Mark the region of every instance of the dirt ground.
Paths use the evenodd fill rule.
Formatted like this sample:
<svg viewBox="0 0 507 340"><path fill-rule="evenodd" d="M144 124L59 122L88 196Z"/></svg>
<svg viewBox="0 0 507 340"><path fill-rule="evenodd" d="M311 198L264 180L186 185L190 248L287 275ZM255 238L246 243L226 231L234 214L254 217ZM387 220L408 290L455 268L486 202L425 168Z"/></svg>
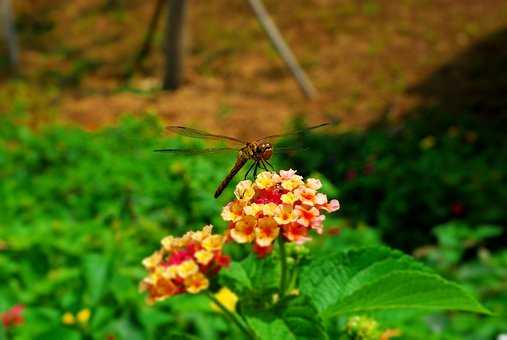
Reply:
<svg viewBox="0 0 507 340"><path fill-rule="evenodd" d="M79 124L90 129L114 123L122 114L157 114L170 124L185 125L246 138L250 138L287 129L293 116L303 114L311 124L340 117L346 128L362 128L382 116L395 119L425 99L407 91L442 65L484 37L507 26L507 2L503 0L472 1L464 0L319 0L265 1L268 9L319 92L317 100L307 101L273 49L249 8L247 1L205 1L189 0L188 35L184 86L174 93L160 92L160 82L163 72L163 21L156 35L154 50L129 84L122 83L121 76L139 48L155 1L131 0L116 0L32 1L16 2L16 12L22 50L20 75L16 81L4 75L0 91L6 103L0 106L11 105L8 99L22 90L34 117L50 110L52 118Z"/></svg>

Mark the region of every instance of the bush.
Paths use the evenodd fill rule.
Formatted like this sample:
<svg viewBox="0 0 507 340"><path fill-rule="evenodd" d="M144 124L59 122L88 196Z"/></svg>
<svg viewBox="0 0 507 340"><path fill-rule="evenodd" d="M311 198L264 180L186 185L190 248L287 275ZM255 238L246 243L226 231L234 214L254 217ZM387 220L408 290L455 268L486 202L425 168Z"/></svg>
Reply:
<svg viewBox="0 0 507 340"><path fill-rule="evenodd" d="M289 156L289 162L307 174L317 170L340 189L339 199L344 202L342 214L351 219L379 227L385 240L391 245L409 250L432 241L431 227L453 219L463 221L473 225L486 223L507 225L507 212L503 207L507 201L507 191L503 189L507 183L507 131L500 128L503 122L486 122L472 116L452 117L436 112L426 112L419 117L411 118L401 126L380 125L363 132L347 132L339 135L321 134L308 134L291 143L309 148ZM498 239L497 245L501 245L502 240Z"/></svg>

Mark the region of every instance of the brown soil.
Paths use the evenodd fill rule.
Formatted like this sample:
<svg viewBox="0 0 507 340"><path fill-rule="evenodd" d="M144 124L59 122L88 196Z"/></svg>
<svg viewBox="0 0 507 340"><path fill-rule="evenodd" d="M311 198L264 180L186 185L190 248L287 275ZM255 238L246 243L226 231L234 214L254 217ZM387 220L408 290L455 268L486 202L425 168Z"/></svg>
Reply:
<svg viewBox="0 0 507 340"><path fill-rule="evenodd" d="M17 2L16 11L20 28L22 52L22 80L28 88L27 100L31 102L32 96L45 94L49 88L54 92L47 104L29 105L35 116L45 110L55 111L57 119L78 123L90 129L113 123L123 114L155 113L171 124L186 125L248 138L286 129L295 115L305 115L310 124L339 117L346 127L363 127L384 115L394 119L424 99L406 93L408 89L440 66L483 37L507 25L507 3L502 0L474 1L442 0L321 0L265 1L276 22L319 91L319 97L310 103L306 100L272 48L245 1L204 1L190 0L188 56L185 67L185 85L178 92L168 93L158 90L162 72L162 24L156 38L155 49L146 62L144 72L138 72L127 90L121 86L121 76L142 40L154 1L124 0L121 7L105 10L106 0L42 1ZM12 90L12 82L7 79L1 89L5 94Z"/></svg>

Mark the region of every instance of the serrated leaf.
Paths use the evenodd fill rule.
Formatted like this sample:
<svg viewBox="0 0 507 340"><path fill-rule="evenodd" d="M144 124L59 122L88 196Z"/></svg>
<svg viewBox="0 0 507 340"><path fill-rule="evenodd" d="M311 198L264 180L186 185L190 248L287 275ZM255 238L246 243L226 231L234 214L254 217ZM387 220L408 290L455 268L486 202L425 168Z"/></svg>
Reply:
<svg viewBox="0 0 507 340"><path fill-rule="evenodd" d="M455 283L446 280L435 274L412 271L396 271L358 289L351 294L345 297L337 304L329 307L323 314L339 314L349 312L354 312L385 309L417 309L438 310L449 309L485 313L490 312L473 298L466 290Z"/></svg>
<svg viewBox="0 0 507 340"><path fill-rule="evenodd" d="M248 322L255 333L261 340L282 339L326 339L327 337L320 318L317 311L310 301L304 297L298 297L283 302L277 305L274 309L263 312L258 312L253 315L247 316Z"/></svg>
<svg viewBox="0 0 507 340"><path fill-rule="evenodd" d="M400 252L384 247L368 247L336 254L323 259L314 261L302 271L301 275L300 288L302 293L312 298L318 310L322 311L343 297L348 295L365 283L376 279L394 270L409 269L415 269L423 271L430 271L426 267Z"/></svg>
<svg viewBox="0 0 507 340"><path fill-rule="evenodd" d="M412 308L433 310L438 309L451 309L487 313L486 309L482 306L462 288L456 284L446 281L412 258L401 253L384 247L374 247L355 250L337 254L324 259L314 261L302 271L300 282L301 292L310 297L318 309L326 316L334 314L380 309L397 308Z"/></svg>

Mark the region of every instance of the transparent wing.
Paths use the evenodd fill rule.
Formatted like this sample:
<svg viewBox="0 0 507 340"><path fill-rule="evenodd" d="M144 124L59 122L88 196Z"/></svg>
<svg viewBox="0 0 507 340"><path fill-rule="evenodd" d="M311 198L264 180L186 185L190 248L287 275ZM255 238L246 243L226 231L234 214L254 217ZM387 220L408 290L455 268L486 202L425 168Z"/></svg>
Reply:
<svg viewBox="0 0 507 340"><path fill-rule="evenodd" d="M235 142L243 145L247 143L247 142L241 140L233 137L223 135L213 134L203 131L191 128L184 127L180 126L166 126L166 130L172 133L178 134L184 136L192 138L206 139L219 140Z"/></svg>
<svg viewBox="0 0 507 340"><path fill-rule="evenodd" d="M239 150L240 149L232 148L224 147L225 148L220 148L190 149L175 149L171 148L155 149L154 152L171 153L181 155L196 155L209 154L225 152L238 152Z"/></svg>
<svg viewBox="0 0 507 340"><path fill-rule="evenodd" d="M336 124L332 122L327 122L321 124L309 127L292 132L279 134L272 135L260 138L261 139L256 140L256 142L264 141L265 140L277 138L290 136L302 134L308 131L327 126L331 126Z"/></svg>
<svg viewBox="0 0 507 340"><path fill-rule="evenodd" d="M309 151L310 149L309 147L297 146L278 146L274 145L273 148L273 154L276 156L292 156L298 153L299 152L305 151Z"/></svg>

